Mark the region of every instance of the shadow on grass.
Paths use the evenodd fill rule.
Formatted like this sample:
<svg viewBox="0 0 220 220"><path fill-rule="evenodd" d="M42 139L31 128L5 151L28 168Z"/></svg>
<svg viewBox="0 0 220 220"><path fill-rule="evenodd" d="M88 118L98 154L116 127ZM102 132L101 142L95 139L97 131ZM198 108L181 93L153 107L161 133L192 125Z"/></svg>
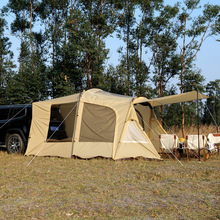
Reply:
<svg viewBox="0 0 220 220"><path fill-rule="evenodd" d="M0 146L0 153L2 150L2 152L6 151L6 148L2 146Z"/></svg>

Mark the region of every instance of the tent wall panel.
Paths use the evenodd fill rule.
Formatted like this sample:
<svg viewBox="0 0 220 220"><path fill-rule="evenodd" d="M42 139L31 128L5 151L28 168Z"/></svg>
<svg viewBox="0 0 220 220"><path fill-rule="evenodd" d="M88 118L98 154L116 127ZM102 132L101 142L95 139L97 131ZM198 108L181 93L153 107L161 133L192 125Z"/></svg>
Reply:
<svg viewBox="0 0 220 220"><path fill-rule="evenodd" d="M89 158L101 156L102 157L112 158L112 155L113 143L101 142L78 142L74 144L73 155L83 158Z"/></svg>
<svg viewBox="0 0 220 220"><path fill-rule="evenodd" d="M26 155L35 155L37 154L39 156L57 156L66 158L70 158L72 146L72 142L50 142L46 143L41 143L40 145L36 146L29 151L28 154L26 151Z"/></svg>
<svg viewBox="0 0 220 220"><path fill-rule="evenodd" d="M47 103L42 104L42 102L37 102L39 103L33 103L32 117L32 121L29 135L28 146L26 151L26 155L27 155L32 151L32 147L34 148L41 145L47 140L47 136L50 118L50 105L51 104Z"/></svg>
<svg viewBox="0 0 220 220"><path fill-rule="evenodd" d="M151 142L147 143L120 143L117 150L115 158L114 158L115 160L124 158L128 158L143 157L153 159L160 159L160 157L157 152L154 148Z"/></svg>
<svg viewBox="0 0 220 220"><path fill-rule="evenodd" d="M74 132L73 136L74 136L73 148L74 148L74 144L79 141L79 137L81 128L82 112L83 112L84 103L79 100L77 106L75 121Z"/></svg>
<svg viewBox="0 0 220 220"><path fill-rule="evenodd" d="M113 157L114 159L116 151L118 147L118 145L120 141L121 136L122 136L125 123L131 109L131 103L130 101L123 104L119 104L117 110L115 110L116 116L116 124L114 140L112 159Z"/></svg>
<svg viewBox="0 0 220 220"><path fill-rule="evenodd" d="M49 142L51 143L46 143L45 145L39 153L38 155L41 156L57 156L66 158L70 158L72 145L72 142Z"/></svg>
<svg viewBox="0 0 220 220"><path fill-rule="evenodd" d="M166 132L161 125L157 119L153 111L152 114L152 118L151 116L150 126L151 130L149 134L148 132L148 135L154 146L159 153L161 149L160 146L159 135L162 134L166 134Z"/></svg>

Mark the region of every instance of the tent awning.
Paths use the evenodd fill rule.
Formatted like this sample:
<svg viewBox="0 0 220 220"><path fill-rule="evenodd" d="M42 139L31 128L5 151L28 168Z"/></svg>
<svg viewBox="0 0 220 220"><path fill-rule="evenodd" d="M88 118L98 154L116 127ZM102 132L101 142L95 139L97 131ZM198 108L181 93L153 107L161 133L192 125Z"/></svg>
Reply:
<svg viewBox="0 0 220 220"><path fill-rule="evenodd" d="M146 103L146 101L151 104L152 107L163 105L171 104L176 103L186 102L190 101L197 100L197 91L190 91L192 92L188 92L180 94L174 95L163 97L158 98L150 99L145 100ZM198 93L198 99L205 99L210 97L201 93ZM143 101L140 102L144 102L144 99Z"/></svg>

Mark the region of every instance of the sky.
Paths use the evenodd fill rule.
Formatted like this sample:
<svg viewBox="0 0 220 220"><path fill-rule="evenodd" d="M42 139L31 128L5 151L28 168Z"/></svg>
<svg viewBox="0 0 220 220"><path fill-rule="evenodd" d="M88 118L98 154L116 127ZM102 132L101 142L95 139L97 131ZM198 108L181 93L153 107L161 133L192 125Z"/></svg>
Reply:
<svg viewBox="0 0 220 220"><path fill-rule="evenodd" d="M213 81L217 79L220 79L220 43L215 40L220 38L216 36L215 36L206 39L203 44L200 51L198 52L195 63L197 68L201 70L201 74L203 75L205 79L205 83L208 83L209 81ZM119 56L117 52L117 50L122 44L122 42L114 37L115 38L108 38L106 41L106 47L111 50L110 51L109 56L110 57L108 61L107 60L107 64L113 64L114 66L118 64L119 62ZM10 29L5 31L7 37L9 37L11 42L12 42L12 47L11 49L14 53L15 57L14 58L16 62L19 52L20 40L16 37L11 35ZM207 3L216 4L220 5L220 0L202 0L199 2L203 5ZM12 20L14 20L14 16L13 14L9 14L6 18L6 19L9 25ZM0 9L8 3L8 0L0 0ZM175 1L177 0L165 0L165 3L168 4L172 5L177 2ZM147 55L143 56L143 57L146 63L149 63L149 57L148 58ZM172 84L176 84L176 78L175 78L170 81L170 85Z"/></svg>

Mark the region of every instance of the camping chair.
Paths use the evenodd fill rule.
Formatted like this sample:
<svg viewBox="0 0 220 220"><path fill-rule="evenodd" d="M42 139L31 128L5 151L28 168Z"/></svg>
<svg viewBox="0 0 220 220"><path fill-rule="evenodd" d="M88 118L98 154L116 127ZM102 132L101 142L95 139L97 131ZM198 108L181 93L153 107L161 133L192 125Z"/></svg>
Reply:
<svg viewBox="0 0 220 220"><path fill-rule="evenodd" d="M208 151L207 158L208 160L208 157L212 154L216 153L216 151L219 156L220 137L220 133L211 133L208 135L207 142L207 147L206 147Z"/></svg>
<svg viewBox="0 0 220 220"><path fill-rule="evenodd" d="M160 147L162 156L163 158L166 154L169 158L171 158L170 153L170 152L174 152L174 154L176 154L178 146L178 138L176 134L160 134L159 137L160 143Z"/></svg>
<svg viewBox="0 0 220 220"><path fill-rule="evenodd" d="M193 153L194 157L197 157L198 158L199 149L200 149L200 153L202 149L204 153L204 162L206 158L206 155L205 148L207 140L205 135L199 135L199 146L198 143L198 135L186 135L186 140L187 156L187 160L189 160L189 154L190 152Z"/></svg>

